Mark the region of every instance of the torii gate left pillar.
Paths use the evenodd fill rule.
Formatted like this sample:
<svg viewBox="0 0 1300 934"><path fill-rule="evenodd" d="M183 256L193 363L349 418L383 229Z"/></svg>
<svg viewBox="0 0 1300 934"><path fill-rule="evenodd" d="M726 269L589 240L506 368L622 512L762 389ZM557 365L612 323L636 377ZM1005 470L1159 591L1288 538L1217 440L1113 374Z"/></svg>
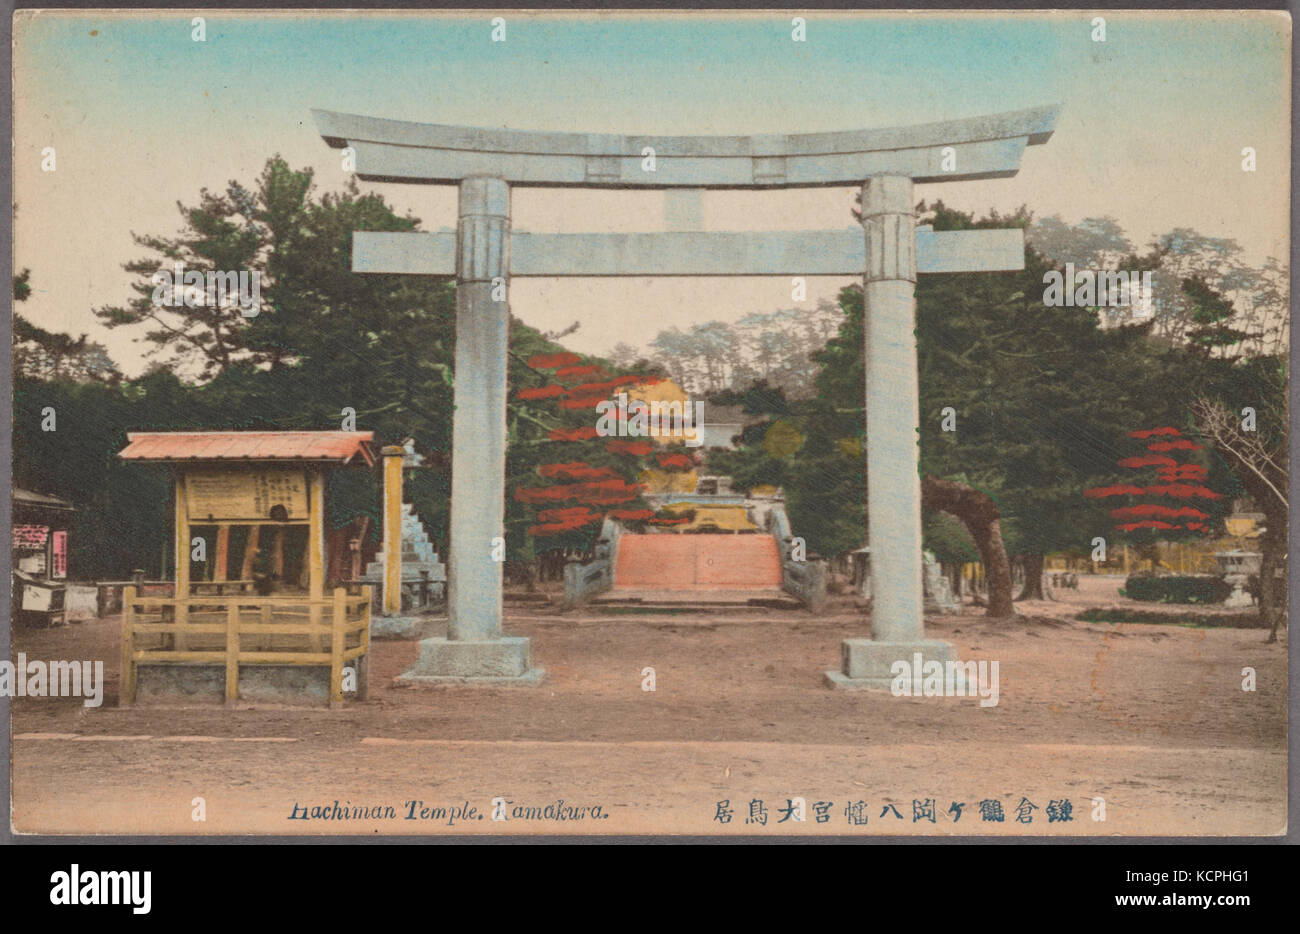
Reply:
<svg viewBox="0 0 1300 934"><path fill-rule="evenodd" d="M529 638L501 635L504 541L504 472L507 434L508 290L510 230L510 185L502 178L470 175L459 182L456 248L456 334L448 598L448 636L423 639L415 665L400 678L413 683L539 683L545 672L531 665Z"/></svg>

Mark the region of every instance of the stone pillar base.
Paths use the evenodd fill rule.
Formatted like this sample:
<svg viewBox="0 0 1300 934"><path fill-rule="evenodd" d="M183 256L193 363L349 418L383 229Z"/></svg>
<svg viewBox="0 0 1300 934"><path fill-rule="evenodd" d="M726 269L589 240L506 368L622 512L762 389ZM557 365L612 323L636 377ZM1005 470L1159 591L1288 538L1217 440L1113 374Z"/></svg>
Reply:
<svg viewBox="0 0 1300 934"><path fill-rule="evenodd" d="M396 639L410 638L420 635L428 617L372 615L370 626L371 637L383 639L387 638Z"/></svg>
<svg viewBox="0 0 1300 934"><path fill-rule="evenodd" d="M544 676L544 669L530 667L530 639L523 637L504 637L488 640L451 640L440 637L426 638L420 642L420 653L413 667L398 677L396 684L469 684L529 686L539 684Z"/></svg>
<svg viewBox="0 0 1300 934"><path fill-rule="evenodd" d="M847 639L842 642L842 671L826 671L825 680L828 686L841 689L889 689L896 677L891 671L891 666L898 661L905 661L911 670L916 653L921 653L923 663L933 661L944 663L955 660L953 646L941 640L921 639L910 641L881 642L868 639Z"/></svg>

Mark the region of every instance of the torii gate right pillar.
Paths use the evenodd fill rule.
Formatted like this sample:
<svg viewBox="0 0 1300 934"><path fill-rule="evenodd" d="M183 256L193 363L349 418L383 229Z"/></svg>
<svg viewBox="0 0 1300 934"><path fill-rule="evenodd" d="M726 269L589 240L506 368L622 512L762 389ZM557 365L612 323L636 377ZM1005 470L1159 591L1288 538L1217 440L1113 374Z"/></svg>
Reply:
<svg viewBox="0 0 1300 934"><path fill-rule="evenodd" d="M946 662L954 657L951 644L924 636L922 573L921 492L919 469L919 387L915 314L916 261L912 179L902 174L871 177L863 186L861 199L867 258L864 280L864 349L868 519L872 593L872 639L846 639L842 644L842 670L826 672L827 682L836 687L888 687L895 677L890 671L896 661L906 661L910 669L918 652L924 661Z"/></svg>

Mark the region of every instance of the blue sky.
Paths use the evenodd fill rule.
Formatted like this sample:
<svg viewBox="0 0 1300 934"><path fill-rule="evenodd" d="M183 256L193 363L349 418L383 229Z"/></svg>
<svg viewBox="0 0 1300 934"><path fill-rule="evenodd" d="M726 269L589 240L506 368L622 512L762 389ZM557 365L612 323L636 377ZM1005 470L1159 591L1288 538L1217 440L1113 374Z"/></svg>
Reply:
<svg viewBox="0 0 1300 934"><path fill-rule="evenodd" d="M439 123L643 134L804 132L926 122L1059 102L1064 108L1055 138L1030 150L1016 179L923 186L918 193L969 210L1030 208L1040 215L1115 216L1138 244L1178 225L1238 239L1252 259L1288 255L1290 18L1277 13L1106 14L1106 42L1093 42L1092 13L807 15L807 41L793 42L788 14L540 16L506 12L506 42L491 43L490 12L466 16L321 14L248 15L202 12L207 41L191 40L191 14L20 14L15 25L15 265L32 267L34 296L22 312L46 328L92 332L129 373L144 367L128 331L102 332L89 309L128 297L121 263L138 256L130 231L171 234L177 227L176 201L195 202L200 187L220 188L232 177L250 183L272 153L315 168L321 189L343 184L338 154L323 145L309 117L312 107ZM658 328L791 306L785 280L648 280L519 282L513 293L513 311L532 325L549 328L585 322L570 342L579 351L606 351L601 323L614 309L645 316L648 341ZM522 190L515 197L515 227L541 231L660 229L663 200L658 194ZM722 192L705 195L705 226L712 229L843 227L850 223L851 189L762 193ZM369 185L434 228L454 223L454 192L447 187ZM1240 149L1256 147L1259 171L1242 173ZM810 299L834 295L842 280L814 282ZM57 171L40 172L41 149L56 147Z"/></svg>

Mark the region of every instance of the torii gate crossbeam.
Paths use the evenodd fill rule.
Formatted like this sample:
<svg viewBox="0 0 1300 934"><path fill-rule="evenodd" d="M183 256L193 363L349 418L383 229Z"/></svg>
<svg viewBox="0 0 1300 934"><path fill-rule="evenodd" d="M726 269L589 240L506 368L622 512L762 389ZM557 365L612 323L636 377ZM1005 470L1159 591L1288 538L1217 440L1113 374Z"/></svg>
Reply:
<svg viewBox="0 0 1300 934"><path fill-rule="evenodd" d="M416 682L537 683L542 673L531 665L528 640L501 636L502 568L491 556L493 539L503 534L508 302L493 298L512 276L864 275L868 510L872 552L873 638L844 640L842 669L826 673L837 687L888 687L892 662L921 653L926 662L951 659L951 645L924 637L923 618L915 295L916 273L1023 269L1023 234L1019 229L938 233L915 225L913 183L1007 177L1017 173L1024 149L1050 139L1058 108L1044 107L941 123L873 130L781 136L676 137L536 132L422 124L316 111L317 128L330 146L352 148L360 178L372 180L459 185L458 227L455 233L356 233L352 268L358 272L457 276L457 306L448 638L423 640L417 665L402 677ZM623 234L533 234L510 231L511 186L666 189L739 188L755 189L861 185L864 230L721 232L692 230Z"/></svg>

